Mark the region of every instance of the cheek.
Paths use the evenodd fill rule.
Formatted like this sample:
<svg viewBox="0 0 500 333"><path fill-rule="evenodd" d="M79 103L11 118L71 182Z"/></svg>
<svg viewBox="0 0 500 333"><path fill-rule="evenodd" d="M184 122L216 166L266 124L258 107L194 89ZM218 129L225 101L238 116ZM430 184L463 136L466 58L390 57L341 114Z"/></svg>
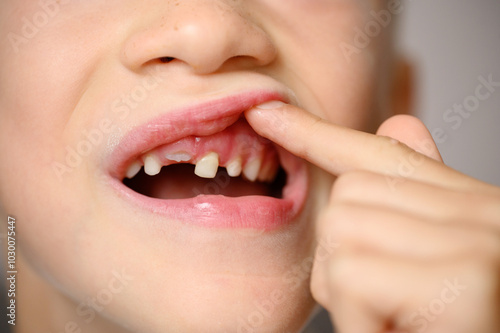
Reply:
<svg viewBox="0 0 500 333"><path fill-rule="evenodd" d="M6 0L2 5L0 13L0 39L11 41L0 49L0 154L1 158L0 167L0 199L8 213L17 214L51 211L44 217L30 216L25 221L30 223L30 230L38 227L37 221L58 221L56 215L66 214L63 203L70 207L69 201L83 195L82 186L75 184L62 184L53 169L53 162L64 160L65 147L69 138L80 135L68 129L68 124L84 90L84 85L88 78L88 70L97 60L101 52L97 43L92 47L95 36L102 36L106 34L87 31L92 15L75 16L75 4L60 0L60 8L51 8L57 11L56 15L36 29L32 35L28 34L28 26L37 23L36 18L42 13L46 13L41 6L43 2L31 0ZM16 48L12 43L12 35L24 41ZM72 20L71 24L67 22L72 16L77 18ZM76 173L67 179L69 183ZM104 24L95 29L104 29Z"/></svg>
<svg viewBox="0 0 500 333"><path fill-rule="evenodd" d="M70 257L75 256L73 243L78 232L77 227L87 214L86 208L77 203L84 202L87 191L83 185L72 180L77 178L77 172L62 183L52 169L53 162L59 160L64 147L65 125L72 112L79 89L75 78L81 77L80 73L70 73L70 65L76 56L57 52L47 46L57 34L47 25L47 30L41 31L17 52L11 47L1 48L0 53L0 201L5 213L17 216L20 252L41 270L47 271L51 275L69 276L75 271L72 267ZM7 1L7 12L14 11L18 15L5 20L0 31L0 38L4 39L9 32L16 32L23 27L16 18L29 17L37 8L28 9L32 5L37 7L38 1L25 1L18 5L23 11L14 8L13 1ZM61 261L69 264L60 265Z"/></svg>
<svg viewBox="0 0 500 333"><path fill-rule="evenodd" d="M80 221L76 218L83 219L86 213L85 208L77 203L84 201L86 192L85 187L69 179L63 183L57 179L51 167L56 149L54 136L50 127L26 117L23 121L19 121L24 110L16 109L17 113L1 104L0 109L1 119L0 132L0 201L4 212L17 218L20 251L34 263L51 267L56 267L58 262L65 262L74 254L71 250L71 243L77 233L76 227ZM70 266L62 265L60 269L70 269Z"/></svg>
<svg viewBox="0 0 500 333"><path fill-rule="evenodd" d="M355 27L362 27L366 19L363 14L366 6L358 1L318 1L308 6L304 5L303 11L314 11L306 15L296 10L290 10L283 16L289 18L278 30L280 34L280 38L282 53L281 58L286 67L286 80L292 83L295 90L303 107L309 111L338 124L361 130L369 130L374 119L376 95L375 90L378 79L376 73L376 50L369 48L363 50L359 56L347 58L341 46L352 42L355 35ZM312 19L303 19L308 17Z"/></svg>

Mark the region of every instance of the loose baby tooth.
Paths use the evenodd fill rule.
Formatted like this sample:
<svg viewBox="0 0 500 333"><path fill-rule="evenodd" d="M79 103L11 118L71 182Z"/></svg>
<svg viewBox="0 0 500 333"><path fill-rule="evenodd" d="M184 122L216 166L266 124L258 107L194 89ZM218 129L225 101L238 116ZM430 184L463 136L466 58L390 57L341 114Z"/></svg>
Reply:
<svg viewBox="0 0 500 333"><path fill-rule="evenodd" d="M216 152L211 152L206 155L201 159L197 163L195 169L195 174L202 178L215 178L218 169L219 163L219 156Z"/></svg>
<svg viewBox="0 0 500 333"><path fill-rule="evenodd" d="M147 175L154 176L160 173L162 166L160 162L156 156L152 155L147 155L144 160L144 170Z"/></svg>
<svg viewBox="0 0 500 333"><path fill-rule="evenodd" d="M271 168L268 174L268 178L263 181L266 181L270 183L274 182L277 176L280 169L279 165L275 165L275 166Z"/></svg>
<svg viewBox="0 0 500 333"><path fill-rule="evenodd" d="M280 169L280 165L278 161L269 161L264 165L263 165L260 171L258 178L259 181L264 182L273 183L271 182L275 181L277 175Z"/></svg>
<svg viewBox="0 0 500 333"><path fill-rule="evenodd" d="M256 181L261 167L262 161L259 157L246 164L243 171L244 176L249 180L253 182Z"/></svg>
<svg viewBox="0 0 500 333"><path fill-rule="evenodd" d="M269 163L268 163L263 166L262 167L260 171L258 176L258 180L261 182L269 182L273 180L273 164Z"/></svg>
<svg viewBox="0 0 500 333"><path fill-rule="evenodd" d="M271 169L271 172L269 172L269 178L267 178L267 181L271 183L276 179L276 176L278 176L278 172L280 171L280 167L279 165L275 165L274 168Z"/></svg>
<svg viewBox="0 0 500 333"><path fill-rule="evenodd" d="M191 160L192 158L192 157L189 153L183 152L176 152L178 153L167 154L165 157L169 160L177 162L186 162Z"/></svg>
<svg viewBox="0 0 500 333"><path fill-rule="evenodd" d="M136 161L130 165L126 173L126 177L130 179L134 178L139 172L141 170L142 166L142 164L138 161Z"/></svg>
<svg viewBox="0 0 500 333"><path fill-rule="evenodd" d="M242 161L240 157L238 157L238 158L230 162L226 167L227 172L230 177L238 177L241 175L242 169Z"/></svg>

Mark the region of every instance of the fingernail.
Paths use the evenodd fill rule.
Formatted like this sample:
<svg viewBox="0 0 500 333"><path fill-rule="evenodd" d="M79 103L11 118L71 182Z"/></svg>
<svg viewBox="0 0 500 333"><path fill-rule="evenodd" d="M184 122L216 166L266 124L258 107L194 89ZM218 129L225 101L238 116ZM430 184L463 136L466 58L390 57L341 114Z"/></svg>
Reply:
<svg viewBox="0 0 500 333"><path fill-rule="evenodd" d="M256 106L256 108L261 109L265 109L267 110L272 109L276 109L281 107L285 105L285 103L280 101L270 101Z"/></svg>

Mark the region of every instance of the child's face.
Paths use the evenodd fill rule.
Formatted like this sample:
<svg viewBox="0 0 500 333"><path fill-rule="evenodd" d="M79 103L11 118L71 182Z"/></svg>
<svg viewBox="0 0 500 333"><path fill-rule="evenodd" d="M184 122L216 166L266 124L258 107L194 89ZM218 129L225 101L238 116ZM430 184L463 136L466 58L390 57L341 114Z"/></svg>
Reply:
<svg viewBox="0 0 500 333"><path fill-rule="evenodd" d="M290 102L333 122L362 130L371 130L377 123L386 87L382 75L381 41L372 41L369 48L347 60L339 43L352 44L356 27L362 28L370 10L380 5L379 1L351 0L181 0L177 1L111 0L65 1L2 0L0 15L0 113L0 200L3 212L17 216L22 260L73 301L80 327L94 325L93 314L97 312L131 330L144 332L229 331L255 329L283 331L294 330L303 323L313 306L308 280L315 241L313 221L328 195L332 179L323 172L284 153L276 154L276 148L256 135L243 119L225 131L247 108L275 98ZM253 183L219 173L215 179L200 180L190 167L211 151L219 154L219 164L238 174L238 157L242 158L246 179L255 176L255 159L261 154L263 166L279 163L288 175L283 194L271 199L268 182ZM148 164L148 173L155 173L155 161L167 166L177 159L186 164L163 168L162 176L138 176L129 188L122 184L127 171L137 161ZM261 167L261 178L272 177L272 171ZM324 251L332 250L332 240L324 240ZM211 173L210 160L202 171ZM86 307L92 298L95 310ZM197 196L201 193L226 196ZM157 199L139 195L138 190Z"/></svg>

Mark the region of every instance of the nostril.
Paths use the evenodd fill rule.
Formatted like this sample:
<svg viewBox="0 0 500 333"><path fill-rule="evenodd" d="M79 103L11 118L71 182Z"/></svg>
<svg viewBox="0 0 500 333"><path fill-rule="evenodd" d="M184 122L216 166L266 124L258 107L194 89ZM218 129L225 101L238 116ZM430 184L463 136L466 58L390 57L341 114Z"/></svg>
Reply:
<svg viewBox="0 0 500 333"><path fill-rule="evenodd" d="M168 63L176 59L172 57L161 57L160 59L159 57L160 62L164 63Z"/></svg>

